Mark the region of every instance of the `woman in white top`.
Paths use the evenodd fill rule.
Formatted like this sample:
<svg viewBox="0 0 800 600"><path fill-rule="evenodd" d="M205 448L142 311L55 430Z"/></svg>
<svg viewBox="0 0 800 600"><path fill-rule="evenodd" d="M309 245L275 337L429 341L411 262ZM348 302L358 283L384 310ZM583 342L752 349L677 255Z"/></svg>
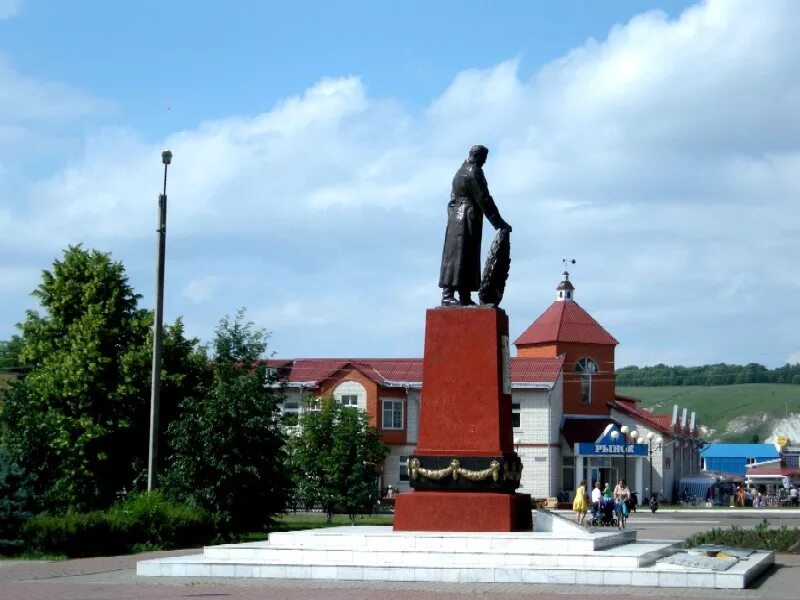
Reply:
<svg viewBox="0 0 800 600"><path fill-rule="evenodd" d="M600 481L597 481L592 491L591 495L591 499L593 506L596 502L598 507L602 497L601 485Z"/></svg>

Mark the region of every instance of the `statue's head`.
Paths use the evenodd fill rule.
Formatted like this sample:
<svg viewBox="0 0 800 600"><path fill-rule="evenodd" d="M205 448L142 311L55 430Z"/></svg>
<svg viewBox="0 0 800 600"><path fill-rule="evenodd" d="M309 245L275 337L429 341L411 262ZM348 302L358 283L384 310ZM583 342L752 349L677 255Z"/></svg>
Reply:
<svg viewBox="0 0 800 600"><path fill-rule="evenodd" d="M468 158L469 162L479 164L477 165L481 166L485 163L488 156L489 149L482 145L474 145L470 149Z"/></svg>

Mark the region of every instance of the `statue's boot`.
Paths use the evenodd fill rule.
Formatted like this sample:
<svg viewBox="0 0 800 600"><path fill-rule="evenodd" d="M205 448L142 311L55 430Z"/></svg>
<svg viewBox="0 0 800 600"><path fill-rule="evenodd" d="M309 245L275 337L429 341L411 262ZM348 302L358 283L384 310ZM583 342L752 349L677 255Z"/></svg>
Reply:
<svg viewBox="0 0 800 600"><path fill-rule="evenodd" d="M472 300L471 296L471 292L468 290L459 291L460 304L463 306L476 306L476 303Z"/></svg>
<svg viewBox="0 0 800 600"><path fill-rule="evenodd" d="M446 307L451 306L459 306L460 302L455 298L455 288L443 288L443 294L442 298L441 305Z"/></svg>

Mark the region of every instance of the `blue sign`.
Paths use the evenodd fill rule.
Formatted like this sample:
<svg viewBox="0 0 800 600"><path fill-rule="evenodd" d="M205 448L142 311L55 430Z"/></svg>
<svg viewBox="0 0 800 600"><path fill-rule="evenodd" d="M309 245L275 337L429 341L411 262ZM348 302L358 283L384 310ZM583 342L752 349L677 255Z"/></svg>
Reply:
<svg viewBox="0 0 800 600"><path fill-rule="evenodd" d="M629 444L625 445L620 443L615 444L601 443L578 443L578 454L584 456L648 456L648 446L645 444Z"/></svg>

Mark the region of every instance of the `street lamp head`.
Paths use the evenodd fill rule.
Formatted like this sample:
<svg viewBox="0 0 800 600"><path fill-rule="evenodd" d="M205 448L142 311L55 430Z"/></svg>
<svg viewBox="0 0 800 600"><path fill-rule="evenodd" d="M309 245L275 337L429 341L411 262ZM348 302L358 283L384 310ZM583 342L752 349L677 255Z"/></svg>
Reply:
<svg viewBox="0 0 800 600"><path fill-rule="evenodd" d="M635 440L638 438L639 434L637 430L633 430L630 434L630 437Z"/></svg>
<svg viewBox="0 0 800 600"><path fill-rule="evenodd" d="M619 433L619 432L615 430L611 432L610 435L612 439L616 440L618 439L620 434Z"/></svg>
<svg viewBox="0 0 800 600"><path fill-rule="evenodd" d="M162 164L167 165L171 164L172 156L172 152L169 150L164 150L162 153Z"/></svg>
<svg viewBox="0 0 800 600"><path fill-rule="evenodd" d="M656 443L660 445L663 443L663 438L660 436L656 438Z"/></svg>
<svg viewBox="0 0 800 600"><path fill-rule="evenodd" d="M651 431L646 434L646 437L648 441L649 441L653 439L654 437L654 433Z"/></svg>
<svg viewBox="0 0 800 600"><path fill-rule="evenodd" d="M626 425L624 425L620 427L620 432L623 434L627 434L629 431L629 427Z"/></svg>

